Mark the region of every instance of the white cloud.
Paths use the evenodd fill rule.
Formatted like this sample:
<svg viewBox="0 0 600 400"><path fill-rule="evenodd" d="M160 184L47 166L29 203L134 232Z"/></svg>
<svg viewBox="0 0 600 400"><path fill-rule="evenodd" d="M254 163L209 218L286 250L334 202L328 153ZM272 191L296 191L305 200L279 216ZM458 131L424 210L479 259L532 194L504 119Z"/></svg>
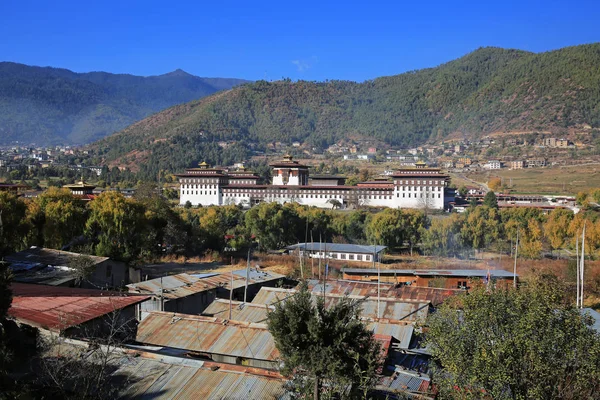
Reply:
<svg viewBox="0 0 600 400"><path fill-rule="evenodd" d="M292 60L291 63L296 66L298 72L303 72L311 68L317 63L318 63L318 58L315 56L313 56L307 59L300 59Z"/></svg>

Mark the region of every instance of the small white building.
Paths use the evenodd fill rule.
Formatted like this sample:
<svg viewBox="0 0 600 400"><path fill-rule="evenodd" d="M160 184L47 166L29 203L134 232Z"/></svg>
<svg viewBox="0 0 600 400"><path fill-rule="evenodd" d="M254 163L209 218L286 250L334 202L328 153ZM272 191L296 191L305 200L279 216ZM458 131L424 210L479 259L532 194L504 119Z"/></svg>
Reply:
<svg viewBox="0 0 600 400"><path fill-rule="evenodd" d="M348 244L332 243L325 243L312 242L308 243L300 243L286 247L289 250L299 250L302 257L306 251L308 257L353 262L369 262L378 261L387 246L375 246Z"/></svg>

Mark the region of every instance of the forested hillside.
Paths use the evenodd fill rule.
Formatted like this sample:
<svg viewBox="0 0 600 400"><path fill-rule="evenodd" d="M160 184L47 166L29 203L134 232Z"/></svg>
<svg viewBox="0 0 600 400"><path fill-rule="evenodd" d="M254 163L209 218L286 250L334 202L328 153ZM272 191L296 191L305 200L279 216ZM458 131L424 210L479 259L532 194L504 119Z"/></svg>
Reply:
<svg viewBox="0 0 600 400"><path fill-rule="evenodd" d="M135 164L143 170L161 168L180 169L202 159L215 163L229 161L234 153L241 158L247 150L243 143L254 143L260 146L276 141L286 142L305 141L321 148L342 138L361 136L375 138L397 146L410 146L443 139L449 135L473 136L498 131L563 129L585 125L600 126L600 43L567 48L540 54L494 48L479 49L461 58L440 66L360 83L341 81L316 82L261 81L165 110L95 144L94 148L107 160ZM223 152L215 145L219 140L240 141L242 145Z"/></svg>
<svg viewBox="0 0 600 400"><path fill-rule="evenodd" d="M103 72L77 73L64 69L35 67L3 61L0 65L0 145L17 140L24 144L34 142L39 145L58 143L89 143L119 130L151 114L176 104L190 101L247 82L240 79L200 78L179 70L164 75L147 77L111 74Z"/></svg>

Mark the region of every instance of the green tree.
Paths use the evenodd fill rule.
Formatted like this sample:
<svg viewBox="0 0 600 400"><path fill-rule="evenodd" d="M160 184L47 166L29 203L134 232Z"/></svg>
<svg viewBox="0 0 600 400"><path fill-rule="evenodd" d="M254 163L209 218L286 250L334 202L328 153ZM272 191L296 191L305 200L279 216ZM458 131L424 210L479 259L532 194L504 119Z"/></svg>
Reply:
<svg viewBox="0 0 600 400"><path fill-rule="evenodd" d="M259 247L264 250L273 249L277 249L290 244L298 242L298 232L304 232L304 226L298 215L292 207L284 206L274 202L269 203L262 203L252 208L245 213L244 222L248 233L255 235L259 243Z"/></svg>
<svg viewBox="0 0 600 400"><path fill-rule="evenodd" d="M42 228L41 235L43 239L42 245L46 247L59 249L70 242L75 237L82 235L85 226L86 212L85 206L83 202L72 195L68 189L50 188L35 199L35 203L37 203L42 214Z"/></svg>
<svg viewBox="0 0 600 400"><path fill-rule="evenodd" d="M27 207L25 203L15 195L5 192L0 192L0 256L5 255L14 251L19 250L23 247L25 238L28 234L29 228L25 218Z"/></svg>
<svg viewBox="0 0 600 400"><path fill-rule="evenodd" d="M402 246L406 238L406 234L403 211L396 209L388 208L368 218L368 222L366 224L366 236L368 241L372 244L379 244L391 247L398 247Z"/></svg>
<svg viewBox="0 0 600 400"><path fill-rule="evenodd" d="M282 372L285 376L292 377L292 390L302 398L310 397L310 392L316 400L325 392L331 397L367 398L367 393L376 383L376 371L380 365L379 344L374 340L372 332L359 320L360 306L358 302L345 298L329 309L325 308L324 300L320 296L314 303L305 283L296 294L285 302L279 302L268 316L268 325L284 364Z"/></svg>
<svg viewBox="0 0 600 400"><path fill-rule="evenodd" d="M458 191L459 195L464 198L468 193L468 189L464 185L460 187Z"/></svg>
<svg viewBox="0 0 600 400"><path fill-rule="evenodd" d="M483 205L492 208L498 208L498 204L497 197L493 191L488 191L484 197L483 201Z"/></svg>
<svg viewBox="0 0 600 400"><path fill-rule="evenodd" d="M453 214L447 218L439 218L432 220L431 225L423 234L422 241L423 250L425 254L447 257L456 256L460 255L462 245L460 237L460 231L464 221L464 217L459 214Z"/></svg>
<svg viewBox="0 0 600 400"><path fill-rule="evenodd" d="M405 239L409 244L410 252L412 256L414 246L421 241L421 235L428 227L430 222L429 219L423 211L415 210L406 210L402 212L402 217L404 229Z"/></svg>
<svg viewBox="0 0 600 400"><path fill-rule="evenodd" d="M600 391L600 335L590 328L591 321L583 317L572 305L565 286L554 276L536 276L529 284L517 290L479 287L447 301L427 321L427 341L437 366L433 381L439 386L441 398L475 399L596 399Z"/></svg>
<svg viewBox="0 0 600 400"><path fill-rule="evenodd" d="M501 232L500 216L497 209L485 206L481 206L473 209L469 209L466 214L466 219L461 229L461 239L463 243L474 249L480 250L495 242L499 239Z"/></svg>
<svg viewBox="0 0 600 400"><path fill-rule="evenodd" d="M95 250L96 255L103 256L108 256L119 260L130 261L141 254L147 249L149 243L145 242L147 229L144 207L133 199L126 199L120 192L108 191L98 196L90 205L90 215L87 221L85 230L88 237L94 239L96 243Z"/></svg>

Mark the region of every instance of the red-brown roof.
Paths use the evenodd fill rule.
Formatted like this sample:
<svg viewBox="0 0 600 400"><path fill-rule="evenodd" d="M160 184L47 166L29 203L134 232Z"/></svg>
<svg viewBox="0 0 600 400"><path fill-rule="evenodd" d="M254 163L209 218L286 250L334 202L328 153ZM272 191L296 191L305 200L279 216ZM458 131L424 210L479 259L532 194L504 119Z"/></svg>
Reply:
<svg viewBox="0 0 600 400"><path fill-rule="evenodd" d="M61 331L73 326L101 317L109 313L143 301L148 299L148 296L130 296L115 292L110 292L91 289L83 289L19 283L14 283L10 286L13 293L13 299L11 307L8 311L9 316L29 325L35 326L55 331Z"/></svg>

